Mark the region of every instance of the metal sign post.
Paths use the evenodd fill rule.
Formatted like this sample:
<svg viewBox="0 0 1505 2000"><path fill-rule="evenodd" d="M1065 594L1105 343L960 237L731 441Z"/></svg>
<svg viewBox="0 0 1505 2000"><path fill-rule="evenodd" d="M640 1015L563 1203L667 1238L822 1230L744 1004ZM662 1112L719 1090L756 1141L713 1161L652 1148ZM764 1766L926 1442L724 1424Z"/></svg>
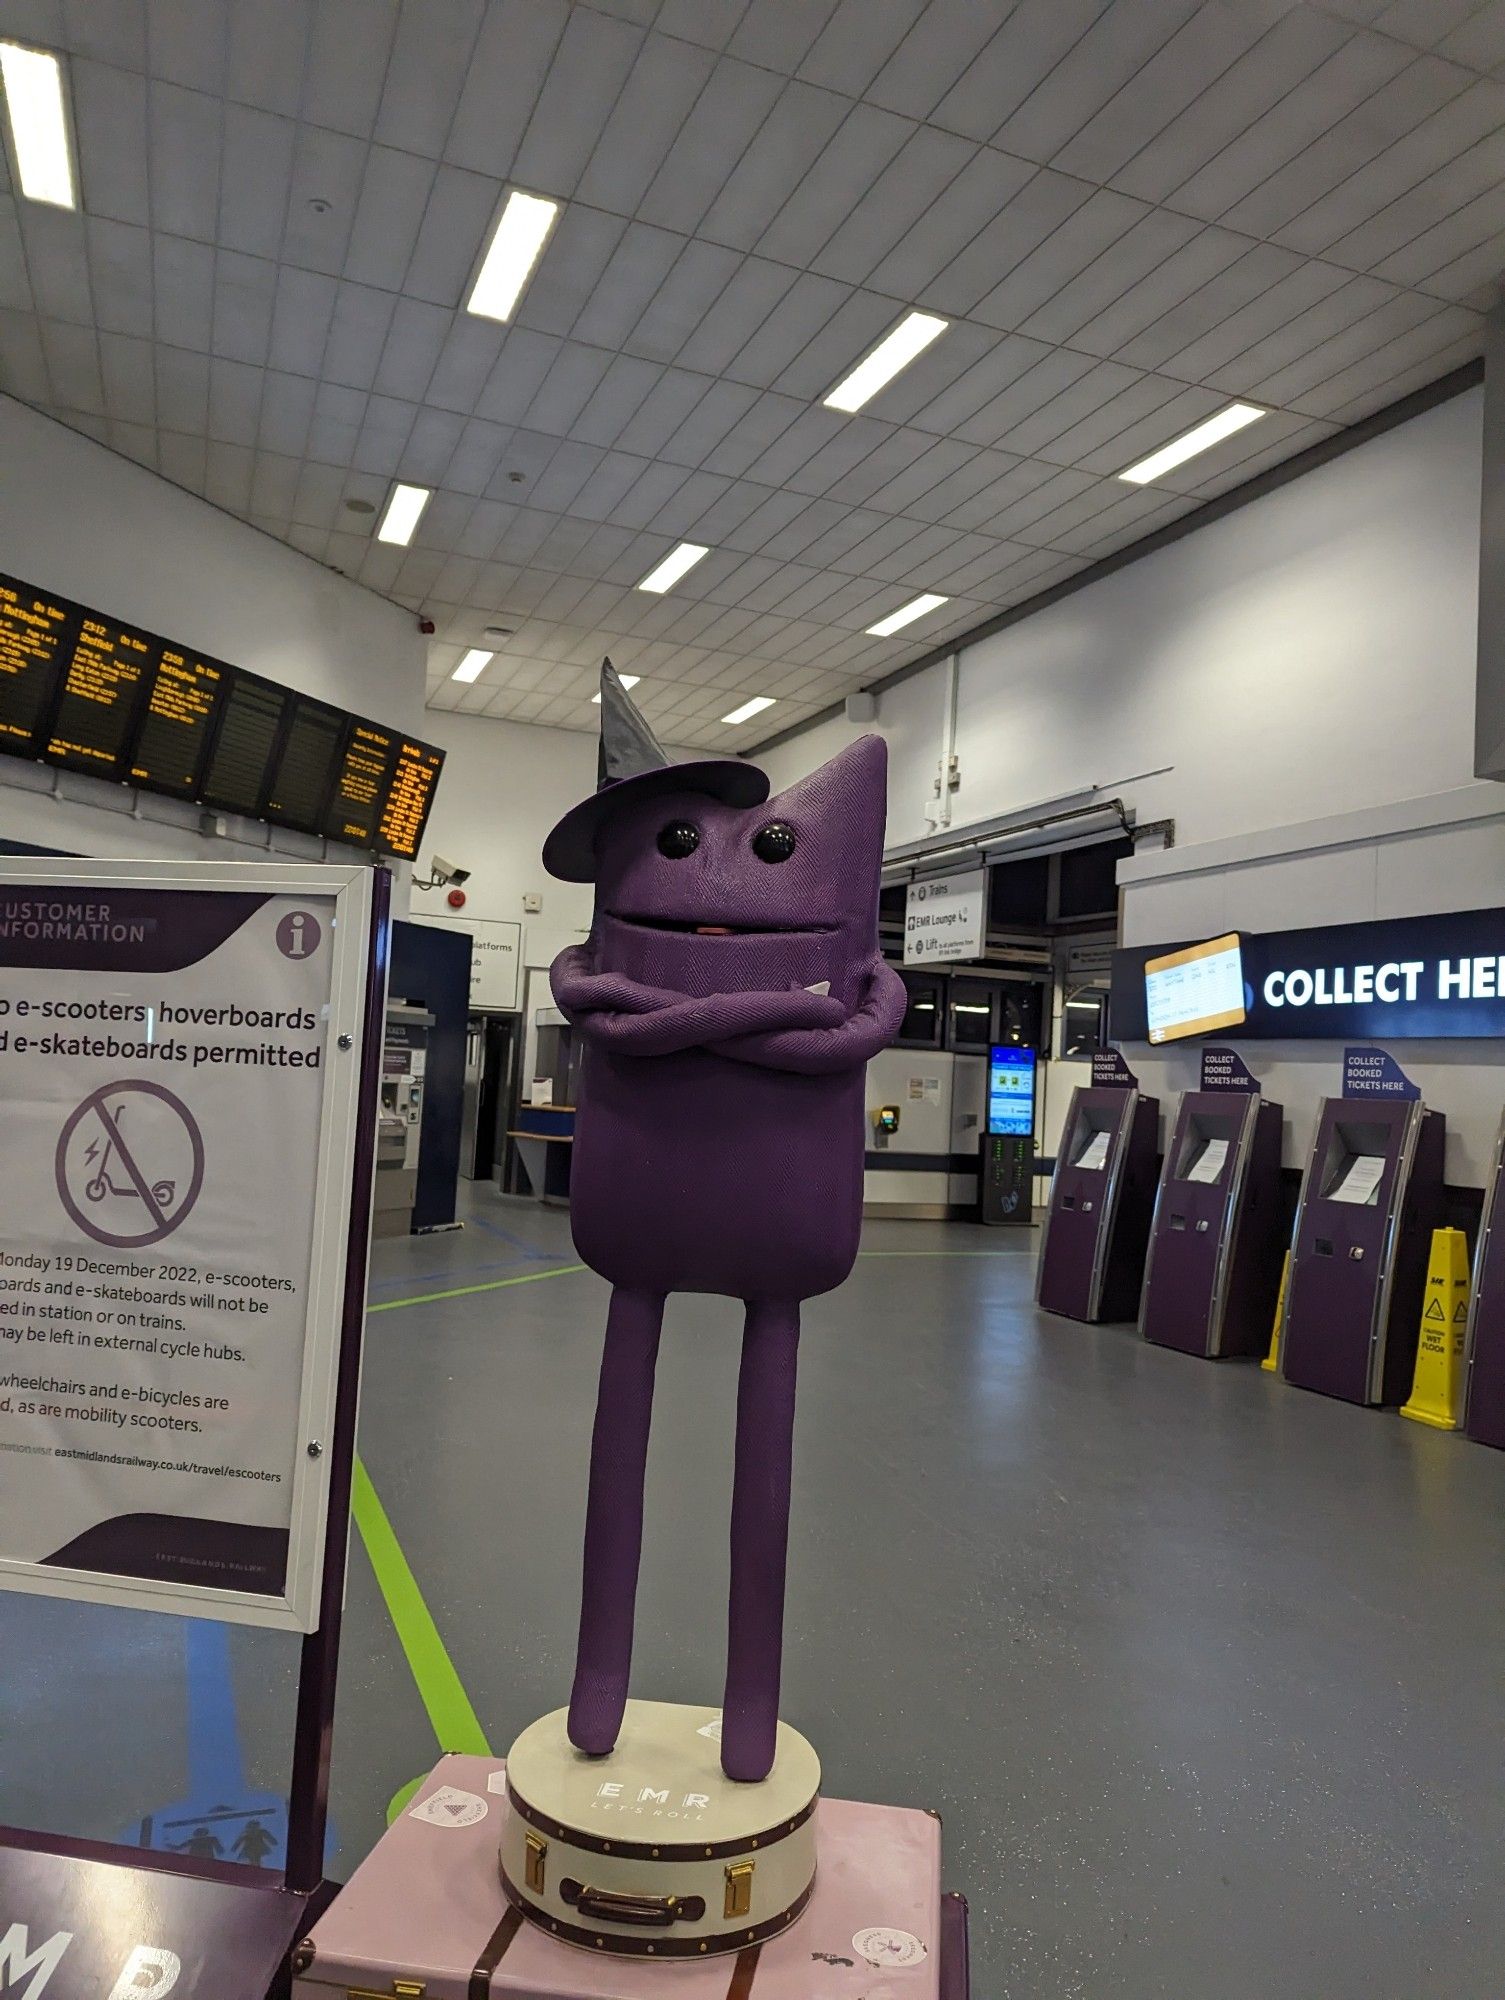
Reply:
<svg viewBox="0 0 1505 2000"><path fill-rule="evenodd" d="M8 1479L0 1490L0 1586L303 1633L283 1870L213 1857L210 1842L165 1853L0 1827L0 1993L36 2000L259 2000L287 1991L289 1954L334 1892L323 1879L335 1686L345 1581L390 925L390 876L361 867L20 861L0 864L0 1094L8 1119L0 1309L0 1440ZM170 1341L147 1323L170 1320Z"/></svg>

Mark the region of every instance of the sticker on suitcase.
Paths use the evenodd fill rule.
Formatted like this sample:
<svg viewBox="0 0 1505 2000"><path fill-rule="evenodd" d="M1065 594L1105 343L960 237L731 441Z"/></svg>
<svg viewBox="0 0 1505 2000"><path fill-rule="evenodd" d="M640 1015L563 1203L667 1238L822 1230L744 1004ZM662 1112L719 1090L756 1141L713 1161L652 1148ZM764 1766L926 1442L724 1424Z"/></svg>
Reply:
<svg viewBox="0 0 1505 2000"><path fill-rule="evenodd" d="M864 1928L853 1936L853 1947L860 1957L872 1966L885 1970L918 1966L927 1957L927 1948L918 1937L907 1931L881 1926Z"/></svg>
<svg viewBox="0 0 1505 2000"><path fill-rule="evenodd" d="M480 1795L450 1786L442 1786L411 1809L409 1816L433 1825L454 1829L468 1827L485 1818L489 1810L488 1801Z"/></svg>

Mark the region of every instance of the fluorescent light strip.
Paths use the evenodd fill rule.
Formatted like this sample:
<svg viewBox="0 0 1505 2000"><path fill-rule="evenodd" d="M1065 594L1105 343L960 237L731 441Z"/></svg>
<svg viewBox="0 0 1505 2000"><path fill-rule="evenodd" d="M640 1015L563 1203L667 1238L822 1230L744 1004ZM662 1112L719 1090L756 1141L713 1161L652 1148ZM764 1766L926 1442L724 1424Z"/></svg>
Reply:
<svg viewBox="0 0 1505 2000"><path fill-rule="evenodd" d="M830 391L824 399L824 406L848 413L858 411L948 328L949 321L921 311L911 311L864 360Z"/></svg>
<svg viewBox="0 0 1505 2000"><path fill-rule="evenodd" d="M69 209L76 208L77 202L61 65L56 55L10 43L0 43L0 69L21 191L30 200Z"/></svg>
<svg viewBox="0 0 1505 2000"><path fill-rule="evenodd" d="M1118 475L1121 480L1138 485L1150 483L1195 456L1228 438L1268 413L1263 408L1236 402Z"/></svg>
<svg viewBox="0 0 1505 2000"><path fill-rule="evenodd" d="M709 552L709 547L682 542L673 550L635 587L640 590L660 594L666 592Z"/></svg>
<svg viewBox="0 0 1505 2000"><path fill-rule="evenodd" d="M376 532L379 541L405 546L410 543L431 495L431 490L398 482L394 484L388 503Z"/></svg>
<svg viewBox="0 0 1505 2000"><path fill-rule="evenodd" d="M629 690L639 684L640 676L621 674L619 679L623 688ZM599 705L602 699L599 691L591 697L593 704Z"/></svg>
<svg viewBox="0 0 1505 2000"><path fill-rule="evenodd" d="M509 320L547 241L559 213L559 202L511 189L499 215L465 308L469 313L502 322Z"/></svg>
<svg viewBox="0 0 1505 2000"><path fill-rule="evenodd" d="M723 723L733 725L746 721L776 704L776 698L759 696L751 698L733 711L721 718Z"/></svg>
<svg viewBox="0 0 1505 2000"><path fill-rule="evenodd" d="M933 594L923 594L897 610L866 630L869 636L886 637L950 601L947 597Z"/></svg>
<svg viewBox="0 0 1505 2000"><path fill-rule="evenodd" d="M459 682L472 683L478 679L486 667L495 656L493 652L477 648L468 650L452 674L451 679Z"/></svg>

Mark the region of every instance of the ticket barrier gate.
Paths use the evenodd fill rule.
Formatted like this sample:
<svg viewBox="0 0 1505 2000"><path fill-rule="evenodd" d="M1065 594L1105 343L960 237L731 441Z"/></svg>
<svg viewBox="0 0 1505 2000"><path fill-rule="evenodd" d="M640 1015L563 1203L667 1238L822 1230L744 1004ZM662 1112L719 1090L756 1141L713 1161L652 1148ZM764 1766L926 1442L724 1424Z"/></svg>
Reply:
<svg viewBox="0 0 1505 2000"><path fill-rule="evenodd" d="M1467 1338L1466 1384L1463 1429L1472 1440L1505 1449L1505 1171L1505 1126L1503 1122L1496 1137L1485 1194L1474 1266Z"/></svg>
<svg viewBox="0 0 1505 2000"><path fill-rule="evenodd" d="M1214 1090L1183 1095L1167 1149L1155 1207L1139 1322L1141 1332L1152 1342L1203 1357L1262 1356L1267 1350L1284 1252L1280 1182L1282 1107L1256 1094Z"/></svg>
<svg viewBox="0 0 1505 2000"><path fill-rule="evenodd" d="M1044 1225L1037 1273L1036 1300L1043 1309L1083 1321L1130 1320L1137 1315L1157 1174L1158 1100L1129 1087L1078 1087L1073 1093L1061 1139Z"/></svg>
<svg viewBox="0 0 1505 2000"><path fill-rule="evenodd" d="M1281 1368L1287 1382L1357 1403L1399 1405L1411 1389L1432 1232L1442 1221L1444 1118L1415 1100L1326 1099L1320 1108L1296 1219L1281 1341Z"/></svg>

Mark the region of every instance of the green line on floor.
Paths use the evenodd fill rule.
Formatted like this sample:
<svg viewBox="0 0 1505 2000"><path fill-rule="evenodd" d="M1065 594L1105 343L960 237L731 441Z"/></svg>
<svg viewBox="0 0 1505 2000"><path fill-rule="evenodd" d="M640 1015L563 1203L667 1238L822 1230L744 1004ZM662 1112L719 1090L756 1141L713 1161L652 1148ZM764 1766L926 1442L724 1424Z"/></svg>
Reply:
<svg viewBox="0 0 1505 2000"><path fill-rule="evenodd" d="M354 1470L351 1509L383 1597L441 1751L491 1756L488 1739L463 1686L363 1462L357 1459ZM418 1788L421 1778L402 1789L392 1801L388 1819L397 1816Z"/></svg>
<svg viewBox="0 0 1505 2000"><path fill-rule="evenodd" d="M368 1306L368 1315L471 1295L490 1292L494 1290L580 1272L588 1267L578 1264L523 1273L499 1280L452 1288L423 1295L384 1301Z"/></svg>

